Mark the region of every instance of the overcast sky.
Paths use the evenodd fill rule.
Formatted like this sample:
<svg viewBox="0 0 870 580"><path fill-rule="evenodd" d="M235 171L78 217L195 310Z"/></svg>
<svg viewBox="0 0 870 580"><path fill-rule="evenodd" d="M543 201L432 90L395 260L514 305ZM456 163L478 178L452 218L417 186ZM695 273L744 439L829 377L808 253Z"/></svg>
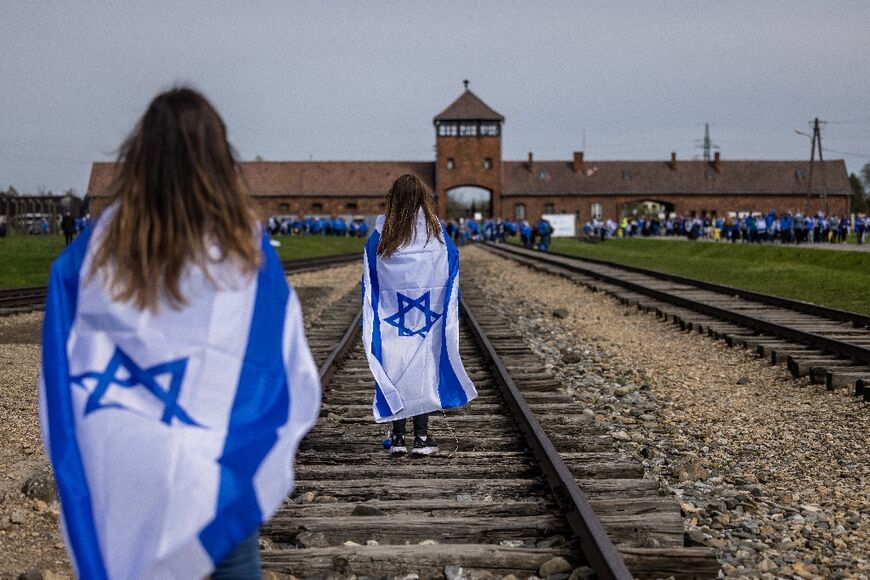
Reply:
<svg viewBox="0 0 870 580"><path fill-rule="evenodd" d="M224 117L232 141L243 161L259 155L268 160L433 160L433 117L461 94L464 77L479 96L505 117L503 158L568 159L585 141L588 159L667 159L673 150L683 159L702 154L695 146L707 121L724 159L804 159L809 157L810 140L794 134L816 116L829 121L821 133L830 158L845 158L851 172L870 160L870 1L734 1L412 2L100 1L51 2L1 0L0 5L0 189L14 184L20 191L86 189L91 161L109 160L155 93L182 82L203 90Z"/></svg>

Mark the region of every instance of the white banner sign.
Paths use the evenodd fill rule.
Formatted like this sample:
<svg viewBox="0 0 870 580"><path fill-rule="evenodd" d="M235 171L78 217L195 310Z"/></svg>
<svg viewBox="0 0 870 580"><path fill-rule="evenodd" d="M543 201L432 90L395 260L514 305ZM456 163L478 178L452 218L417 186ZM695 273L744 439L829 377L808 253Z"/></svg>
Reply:
<svg viewBox="0 0 870 580"><path fill-rule="evenodd" d="M553 228L553 237L576 237L576 218L574 214L544 214L543 218L549 222Z"/></svg>

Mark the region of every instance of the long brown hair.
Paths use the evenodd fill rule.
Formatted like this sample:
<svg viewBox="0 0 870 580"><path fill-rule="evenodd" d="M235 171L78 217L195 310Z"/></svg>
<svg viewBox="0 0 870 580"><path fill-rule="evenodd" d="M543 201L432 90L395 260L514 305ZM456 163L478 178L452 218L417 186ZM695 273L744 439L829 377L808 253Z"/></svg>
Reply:
<svg viewBox="0 0 870 580"><path fill-rule="evenodd" d="M414 175L405 174L395 180L386 196L386 205L385 218L377 251L379 256L387 259L399 249L411 243L416 233L415 227L418 211L422 206L426 222L427 242L434 236L442 243L441 226L436 214L431 196L420 179Z"/></svg>
<svg viewBox="0 0 870 580"><path fill-rule="evenodd" d="M156 310L163 296L175 309L188 303L180 288L181 278L190 265L201 265L211 283L208 264L227 259L234 261L244 275L256 270L261 259L248 198L243 190L237 163L226 137L225 125L213 106L199 93L189 88L177 88L157 95L120 149L112 192L117 206L94 258L91 275L110 264L114 268L108 281L112 298L119 301L132 301L138 309ZM220 249L220 257L209 256L210 245Z"/></svg>

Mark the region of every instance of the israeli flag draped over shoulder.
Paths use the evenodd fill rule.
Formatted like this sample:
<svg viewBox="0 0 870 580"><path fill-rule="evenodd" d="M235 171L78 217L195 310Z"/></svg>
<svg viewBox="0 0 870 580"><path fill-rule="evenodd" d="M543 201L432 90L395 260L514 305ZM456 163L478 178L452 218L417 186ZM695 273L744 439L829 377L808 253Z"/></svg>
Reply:
<svg viewBox="0 0 870 580"><path fill-rule="evenodd" d="M463 405L477 397L477 392L460 359L458 307L459 287L459 253L442 227L443 245L434 236L427 241L425 217L421 208L418 213L413 241L386 259L379 258L377 250L385 216L379 216L374 230L365 247L363 284L363 339L368 362L376 382L373 411L376 422L384 422Z"/></svg>
<svg viewBox="0 0 870 580"><path fill-rule="evenodd" d="M56 476L61 502L62 526L76 574L83 578L201 578L276 511L293 486L293 458L301 438L314 425L320 405L319 376L304 336L300 306L265 235L261 243L265 261L257 275L242 278L231 265L219 262L208 272L223 286L217 291L199 268L191 268L181 285L189 304L176 311L164 303L156 313L111 300L101 276L89 276L90 264L108 214L93 229L82 233L52 266L43 327L43 365L40 380L40 414L43 436Z"/></svg>

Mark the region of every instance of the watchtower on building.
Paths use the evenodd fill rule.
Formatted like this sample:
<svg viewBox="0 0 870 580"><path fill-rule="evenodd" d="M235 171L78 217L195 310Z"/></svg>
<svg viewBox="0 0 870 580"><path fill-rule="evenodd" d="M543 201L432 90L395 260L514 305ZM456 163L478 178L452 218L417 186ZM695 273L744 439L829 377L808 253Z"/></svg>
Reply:
<svg viewBox="0 0 870 580"><path fill-rule="evenodd" d="M489 191L491 215L501 215L502 171L502 147L501 134L504 117L491 108L469 89L466 79L464 93L433 119L436 131L436 166L435 171L436 195L439 215L446 216L448 191L461 187L477 187Z"/></svg>

